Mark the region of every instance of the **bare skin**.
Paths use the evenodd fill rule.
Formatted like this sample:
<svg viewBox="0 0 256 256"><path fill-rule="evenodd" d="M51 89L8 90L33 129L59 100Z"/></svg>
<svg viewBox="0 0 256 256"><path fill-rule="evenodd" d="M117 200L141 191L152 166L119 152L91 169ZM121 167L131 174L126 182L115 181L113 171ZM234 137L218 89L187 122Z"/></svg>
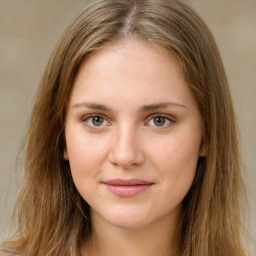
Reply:
<svg viewBox="0 0 256 256"><path fill-rule="evenodd" d="M85 256L149 256L153 255L170 256L175 256L175 240L182 212L181 208L182 202L192 184L195 175L198 157L204 155L204 150L201 146L202 131L200 114L195 100L183 78L178 62L175 57L164 49L150 44L133 39L126 39L107 46L94 54L82 65L74 84L67 115L65 131L67 146L64 153L64 158L70 162L71 172L75 184L80 194L91 207L92 233L89 241L85 242L81 249L81 254Z"/></svg>

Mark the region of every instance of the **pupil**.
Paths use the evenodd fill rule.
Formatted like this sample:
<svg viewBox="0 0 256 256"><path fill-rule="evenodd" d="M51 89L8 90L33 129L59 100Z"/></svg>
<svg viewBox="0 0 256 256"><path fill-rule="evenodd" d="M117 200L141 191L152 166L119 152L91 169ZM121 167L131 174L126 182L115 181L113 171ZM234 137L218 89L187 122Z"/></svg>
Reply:
<svg viewBox="0 0 256 256"><path fill-rule="evenodd" d="M160 126L164 125L165 121L165 117L156 117L154 120L155 125Z"/></svg>
<svg viewBox="0 0 256 256"><path fill-rule="evenodd" d="M99 116L95 116L97 117L93 117L93 124L96 126L100 126L103 122L103 118Z"/></svg>

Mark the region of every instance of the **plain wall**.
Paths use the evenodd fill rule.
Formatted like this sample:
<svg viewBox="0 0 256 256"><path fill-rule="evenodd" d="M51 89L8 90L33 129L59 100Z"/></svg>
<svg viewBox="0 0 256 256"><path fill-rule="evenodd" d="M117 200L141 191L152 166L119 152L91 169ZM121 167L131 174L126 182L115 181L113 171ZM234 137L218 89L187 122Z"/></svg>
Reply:
<svg viewBox="0 0 256 256"><path fill-rule="evenodd" d="M0 123L0 226L6 223L6 219L11 213L18 187L14 170L15 159L25 133L35 91L51 51L62 32L75 16L84 6L87 1L77 0L0 0ZM241 132L243 157L247 173L247 183L252 211L250 228L256 238L256 134L256 13L256 0L190 0L189 2L207 23L214 35L222 55L228 78L236 112Z"/></svg>

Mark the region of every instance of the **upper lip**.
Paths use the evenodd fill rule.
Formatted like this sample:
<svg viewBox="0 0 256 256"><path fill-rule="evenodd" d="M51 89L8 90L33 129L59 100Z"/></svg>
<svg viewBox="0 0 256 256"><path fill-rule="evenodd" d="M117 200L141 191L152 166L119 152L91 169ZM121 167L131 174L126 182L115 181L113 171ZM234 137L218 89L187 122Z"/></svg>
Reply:
<svg viewBox="0 0 256 256"><path fill-rule="evenodd" d="M154 183L149 181L138 179L110 179L112 180L108 180L102 183L109 185L124 186L141 185L150 185Z"/></svg>

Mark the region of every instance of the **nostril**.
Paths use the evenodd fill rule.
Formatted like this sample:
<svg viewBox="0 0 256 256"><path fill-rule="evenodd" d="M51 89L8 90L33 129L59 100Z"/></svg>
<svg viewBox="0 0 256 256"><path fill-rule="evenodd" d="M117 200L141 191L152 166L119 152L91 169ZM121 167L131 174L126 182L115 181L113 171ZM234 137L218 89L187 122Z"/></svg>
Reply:
<svg viewBox="0 0 256 256"><path fill-rule="evenodd" d="M113 133L112 142L112 146L110 149L109 156L109 160L113 165L123 167L121 168L127 169L140 165L144 162L144 154L143 145L140 141L141 135L139 138L137 132L136 134L136 129L130 124L126 123L121 126L119 126L119 129L115 131L117 133Z"/></svg>
<svg viewBox="0 0 256 256"><path fill-rule="evenodd" d="M137 148L116 148L112 150L111 151L109 155L109 160L112 164L116 166L120 166L124 168L128 168L133 167L140 165L144 162L144 155L142 150Z"/></svg>

